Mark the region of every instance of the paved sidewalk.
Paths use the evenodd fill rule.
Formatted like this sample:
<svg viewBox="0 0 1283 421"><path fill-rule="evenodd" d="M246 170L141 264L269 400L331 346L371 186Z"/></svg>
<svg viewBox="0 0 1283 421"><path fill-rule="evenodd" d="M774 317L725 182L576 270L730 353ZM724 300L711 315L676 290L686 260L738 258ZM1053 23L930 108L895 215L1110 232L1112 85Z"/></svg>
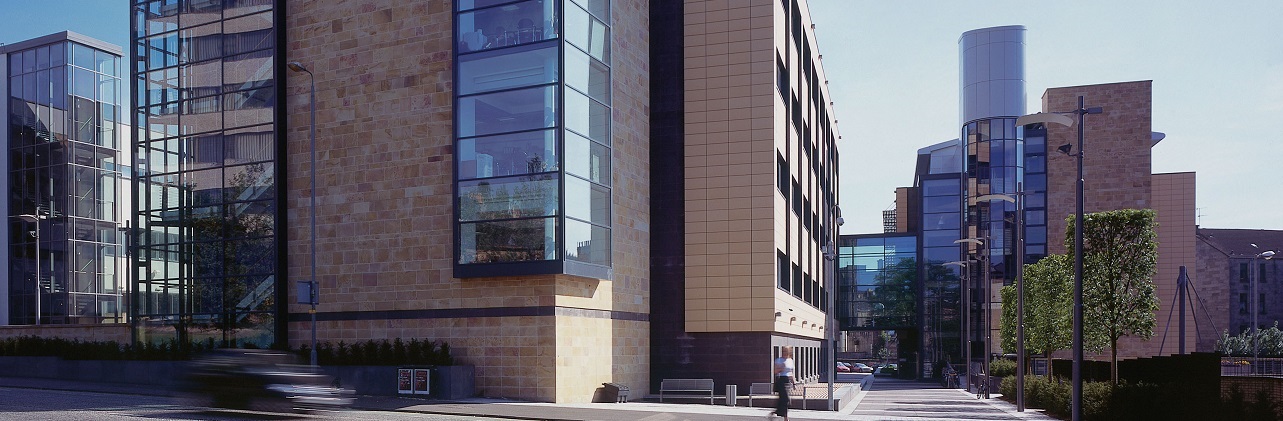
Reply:
<svg viewBox="0 0 1283 421"><path fill-rule="evenodd" d="M498 419L577 421L722 421L753 419L765 420L770 408L731 407L719 405L640 402L618 403L570 404L537 403L491 399L472 399L450 402L391 396L358 396L355 409L461 415ZM907 421L942 420L1055 420L1039 411L1016 412L1013 404L997 399L977 400L974 395L958 389L944 389L931 382L910 381L868 376L856 396L840 412L790 409L790 420L894 420ZM87 391L91 392L167 396L171 391L151 386L42 379L0 377L0 387Z"/></svg>

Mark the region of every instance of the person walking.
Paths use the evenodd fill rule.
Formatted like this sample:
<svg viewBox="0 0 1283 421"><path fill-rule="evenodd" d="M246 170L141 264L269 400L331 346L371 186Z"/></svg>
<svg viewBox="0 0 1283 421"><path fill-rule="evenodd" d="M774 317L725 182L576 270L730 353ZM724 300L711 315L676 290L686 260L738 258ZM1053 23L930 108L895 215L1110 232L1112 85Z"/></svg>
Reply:
<svg viewBox="0 0 1283 421"><path fill-rule="evenodd" d="M776 416L783 417L784 421L788 421L789 394L793 384L795 364L793 358L792 348L789 346L782 346L780 352L780 356L774 360L774 388L777 394L777 399L776 410L769 415L772 419Z"/></svg>

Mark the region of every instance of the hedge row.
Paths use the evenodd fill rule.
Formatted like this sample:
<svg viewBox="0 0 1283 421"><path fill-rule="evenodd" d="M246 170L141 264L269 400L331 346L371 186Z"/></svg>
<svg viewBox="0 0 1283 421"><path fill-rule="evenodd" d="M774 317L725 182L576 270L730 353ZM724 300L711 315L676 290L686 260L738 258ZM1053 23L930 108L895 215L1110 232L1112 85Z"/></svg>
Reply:
<svg viewBox="0 0 1283 421"><path fill-rule="evenodd" d="M336 345L324 341L317 345L317 361L319 365L423 365L448 366L454 363L448 343L414 339L407 342L397 338L390 342L385 339L379 341L371 340L349 344L342 340ZM310 357L310 346L304 345L297 352L304 358Z"/></svg>
<svg viewBox="0 0 1283 421"><path fill-rule="evenodd" d="M1245 404L1242 392L1231 394L1229 399L1222 401L1218 395L1210 397L1200 394L1198 387L1185 382L1175 382L1158 384L1141 382L1137 383L1122 382L1115 388L1108 382L1086 382L1083 386L1082 419L1092 421L1153 419L1158 420L1198 420L1221 419L1248 420L1272 420L1283 419L1283 405L1275 406L1267 396L1262 396L1254 403ZM1070 406L1072 383L1066 378L1026 375L1025 380L1025 402L1027 407L1044 409L1050 415L1065 419L1071 416ZM1004 377L1000 387L1003 400L1015 401L1015 376Z"/></svg>
<svg viewBox="0 0 1283 421"><path fill-rule="evenodd" d="M69 360L187 360L203 352L220 347L211 339L201 342L194 342L183 346L174 340L158 343L122 344L112 341L88 341L32 336L21 336L0 339L0 356L45 356L58 357ZM454 363L449 344L427 340L411 339L408 343L397 337L392 341L385 340L371 340L349 344L340 341L336 346L324 341L317 346L318 365L427 365L446 366ZM306 362L310 354L309 346L305 345L295 352ZM253 348L253 344L244 344L245 348Z"/></svg>

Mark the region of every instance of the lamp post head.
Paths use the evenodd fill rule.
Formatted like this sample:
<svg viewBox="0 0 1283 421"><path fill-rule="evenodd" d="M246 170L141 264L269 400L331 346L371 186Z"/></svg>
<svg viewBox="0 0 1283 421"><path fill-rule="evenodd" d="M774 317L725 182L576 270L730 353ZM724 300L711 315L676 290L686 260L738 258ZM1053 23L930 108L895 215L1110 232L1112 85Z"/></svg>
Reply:
<svg viewBox="0 0 1283 421"><path fill-rule="evenodd" d="M37 222L48 218L44 215L21 214L23 215L17 215L17 217L27 222Z"/></svg>
<svg viewBox="0 0 1283 421"><path fill-rule="evenodd" d="M1071 153L1072 147L1073 146L1069 144L1065 144L1057 148L1058 151L1063 154L1069 156L1073 156L1075 155Z"/></svg>
<svg viewBox="0 0 1283 421"><path fill-rule="evenodd" d="M304 65L299 62L295 61L296 62L291 62L287 63L287 67L291 70L295 72L306 72L311 73Z"/></svg>
<svg viewBox="0 0 1283 421"><path fill-rule="evenodd" d="M1073 119L1058 113L1044 113L1040 112L1038 113L1021 116L1017 119L1016 124L1018 126L1022 126L1030 124L1043 123L1052 123L1068 127L1073 125Z"/></svg>
<svg viewBox="0 0 1283 421"><path fill-rule="evenodd" d="M1271 250L1267 250L1257 255L1258 257L1262 257L1267 260L1271 260L1272 258L1276 253L1275 251Z"/></svg>

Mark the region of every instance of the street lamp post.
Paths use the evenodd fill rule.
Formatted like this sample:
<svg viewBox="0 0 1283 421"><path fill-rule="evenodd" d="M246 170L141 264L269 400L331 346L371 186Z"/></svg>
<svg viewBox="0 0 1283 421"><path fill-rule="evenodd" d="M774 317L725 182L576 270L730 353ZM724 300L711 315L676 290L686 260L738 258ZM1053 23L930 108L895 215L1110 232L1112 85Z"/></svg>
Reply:
<svg viewBox="0 0 1283 421"><path fill-rule="evenodd" d="M972 366L971 344L972 340L971 323L971 303L970 294L972 278L971 275L971 262L980 263L975 260L967 259L969 260L947 262L942 265L948 266L956 266L963 269L963 276L961 292L961 303L962 310L961 314L962 318L961 323L963 327L963 354L964 366L966 370L966 379L967 389L969 392L973 385L971 379L973 373ZM972 239L955 240L954 243L977 241Z"/></svg>
<svg viewBox="0 0 1283 421"><path fill-rule="evenodd" d="M1015 196L1004 194L995 194L983 195L976 198L977 201L1002 200L1015 204L1015 215L1012 222L1015 227L1015 236L1014 243L1016 259L1017 318L1016 323L1017 336L1016 340L1017 344L1016 402L1018 412L1023 412L1025 408L1024 401L1024 377L1026 362L1024 314L1024 287L1023 276L1024 254L1024 232L1023 221L1024 205L1023 201L1024 191L1022 182L1018 182Z"/></svg>
<svg viewBox="0 0 1283 421"><path fill-rule="evenodd" d="M43 289L41 275L40 246L41 248L40 221L47 219L47 216L41 215L37 212L36 214L26 214L18 215L19 218L27 222L34 223L35 227L34 233L35 241L35 288L35 325L41 325L42 307L42 291Z"/></svg>
<svg viewBox="0 0 1283 421"><path fill-rule="evenodd" d="M312 296L310 300L311 334L310 363L313 367L317 365L316 335L316 312L318 283L316 273L316 153L316 110L314 74L299 62L290 62L286 67L295 72L306 72L309 76L310 91L309 96L310 120L309 125L310 153L310 238L310 264L311 286L310 291Z"/></svg>
<svg viewBox="0 0 1283 421"><path fill-rule="evenodd" d="M836 296L838 292L837 269L839 254L837 244L840 240L840 228L844 223L839 207L835 207L836 225L834 235L827 249L823 250L825 259L830 261L830 270L827 277L828 287L826 327L827 332L829 361L827 369L828 397L828 410L835 411L834 389L836 358L837 327L835 318L836 304Z"/></svg>
<svg viewBox="0 0 1283 421"><path fill-rule="evenodd" d="M1258 317L1260 300L1258 291L1258 287L1262 274L1257 264L1257 260L1263 258L1270 261L1276 253L1272 250L1268 250L1257 254L1252 258L1251 269L1257 275L1252 279L1250 297L1252 304L1251 317L1251 321L1253 328L1253 351L1252 370L1253 374L1258 374L1259 342L1259 326Z"/></svg>
<svg viewBox="0 0 1283 421"><path fill-rule="evenodd" d="M1085 108L1085 96L1079 95L1077 109L1066 113L1038 113L1019 117L1015 123L1019 126L1037 123L1054 123L1067 127L1073 126L1073 120L1060 114L1073 114L1078 117L1077 134L1077 153L1069 154L1069 144L1057 149L1064 154L1077 157L1076 205L1074 242L1075 253L1074 266L1075 277L1073 315L1073 330L1072 345L1073 349L1071 415L1071 421L1082 421L1082 402L1083 382L1081 369L1084 359L1083 312L1083 259L1084 191L1083 164L1084 150L1084 132L1085 114L1101 114L1102 107Z"/></svg>
<svg viewBox="0 0 1283 421"><path fill-rule="evenodd" d="M981 378L984 387L977 391L977 398L990 398L989 385L989 377L990 373L989 366L991 354L991 329L989 298L991 284L989 276L989 237L987 233L981 239L971 238L957 240L953 242L971 244L979 247L977 261L980 265L982 271L981 278L982 283L981 294L981 308L979 321L982 325L983 331L983 341L984 355L981 364L981 370L983 374Z"/></svg>

